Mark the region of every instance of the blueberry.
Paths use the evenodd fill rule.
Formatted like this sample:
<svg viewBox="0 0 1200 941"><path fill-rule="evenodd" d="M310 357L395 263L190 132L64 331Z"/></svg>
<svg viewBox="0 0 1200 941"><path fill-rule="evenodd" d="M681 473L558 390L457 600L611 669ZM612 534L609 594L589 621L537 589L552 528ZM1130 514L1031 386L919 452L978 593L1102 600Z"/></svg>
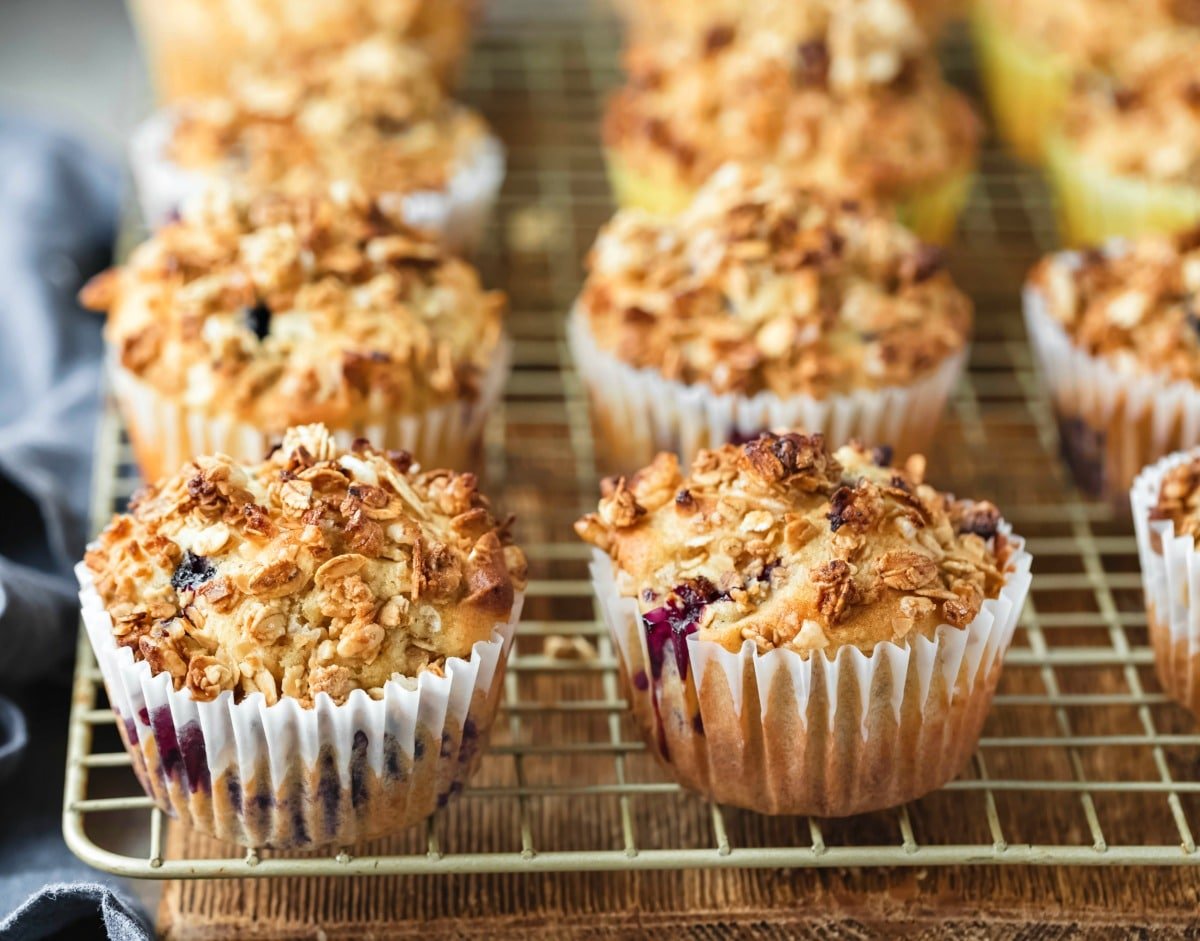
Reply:
<svg viewBox="0 0 1200 941"><path fill-rule="evenodd" d="M243 308L243 315L246 326L251 330L260 341L264 340L270 331L272 313L268 305L259 299L255 305Z"/></svg>
<svg viewBox="0 0 1200 941"><path fill-rule="evenodd" d="M215 575L216 571L215 567L207 557L195 554L190 550L186 550L182 559L177 566L171 578L171 584L178 591L189 589L194 589L208 581Z"/></svg>

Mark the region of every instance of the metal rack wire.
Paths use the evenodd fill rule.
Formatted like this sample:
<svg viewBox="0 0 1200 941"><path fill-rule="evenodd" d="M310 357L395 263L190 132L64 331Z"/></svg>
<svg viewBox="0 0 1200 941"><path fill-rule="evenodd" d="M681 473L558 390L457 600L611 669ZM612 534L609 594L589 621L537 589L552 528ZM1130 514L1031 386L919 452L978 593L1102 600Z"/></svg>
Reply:
<svg viewBox="0 0 1200 941"><path fill-rule="evenodd" d="M1192 827L1200 808L1200 736L1185 713L1162 695L1153 677L1131 528L1107 507L1083 502L1060 467L1054 417L1039 387L1018 315L1018 285L1029 262L1052 245L1053 227L1041 183L990 147L952 259L957 278L976 299L978 323L969 379L957 390L932 463L938 485L996 500L1035 554L1036 580L973 766L939 793L896 810L840 821L765 817L713 805L682 792L659 771L626 717L612 648L591 604L583 548L571 535L570 521L594 501L596 482L586 404L563 344L563 317L578 287L580 258L610 210L597 137L601 93L618 80L615 24L572 5L508 0L475 53L467 91L509 142L510 170L496 228L481 262L486 277L511 296L517 361L502 411L488 431L488 488L520 516L518 532L531 560L533 579L494 742L473 785L424 827L379 844L300 856L249 852L210 841L180 856L167 852L167 821L141 792L119 743L93 656L81 635L70 730L63 831L72 850L97 868L143 878L771 867L1003 864L1088 865L1193 865L1200 862ZM119 423L110 408L99 433L94 505L97 527L127 498L137 481ZM966 48L955 42L946 54L951 78L969 87L972 81ZM583 641L573 660L555 656L550 636Z"/></svg>

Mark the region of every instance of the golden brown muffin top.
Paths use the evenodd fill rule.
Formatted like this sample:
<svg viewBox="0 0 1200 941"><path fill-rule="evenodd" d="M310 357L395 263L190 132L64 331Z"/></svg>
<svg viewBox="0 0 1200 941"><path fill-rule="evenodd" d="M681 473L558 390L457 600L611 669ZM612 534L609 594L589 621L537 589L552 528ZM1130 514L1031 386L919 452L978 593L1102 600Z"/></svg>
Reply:
<svg viewBox="0 0 1200 941"><path fill-rule="evenodd" d="M343 426L388 408L410 414L475 396L502 339L503 294L483 290L476 269L412 232L387 223L375 202L336 186L325 196L289 197L214 189L186 207L180 220L167 225L134 251L126 264L94 278L81 295L88 306L108 311L106 338L121 365L160 392L210 414L231 415L270 431L317 420Z"/></svg>
<svg viewBox="0 0 1200 941"><path fill-rule="evenodd" d="M978 145L979 124L966 99L943 82L935 62L928 58L908 58L889 50L833 59L827 42L780 43L778 35L763 31L710 46L700 53L668 42L641 44L626 54L630 82L610 99L604 122L604 142L637 171L651 174L661 167L687 185L697 185L728 160L756 165L775 164L819 183L853 189L867 197L897 199L914 188L936 185L971 168Z"/></svg>
<svg viewBox="0 0 1200 941"><path fill-rule="evenodd" d="M1030 274L1030 283L1044 301L1047 313L1062 326L1075 345L1094 356L1104 356L1119 373L1159 373L1174 379L1200 383L1200 229L1171 236L1148 236L1129 243L1115 243L1103 250L1055 253L1039 262Z"/></svg>
<svg viewBox="0 0 1200 941"><path fill-rule="evenodd" d="M1200 186L1200 31L1185 39L1175 33L1155 34L1125 49L1112 75L1093 74L1077 82L1064 110L1061 132L1068 147L1105 167L1108 172L1163 183Z"/></svg>
<svg viewBox="0 0 1200 941"><path fill-rule="evenodd" d="M652 464L631 477L605 480L598 510L575 523L579 536L612 557L617 586L623 595L637 600L652 646L694 631L736 653L748 639L762 652L781 646L805 653L853 645L868 652L877 644L919 634L929 637L941 623L963 628L976 617L984 600L999 595L1010 550L994 504L958 500L922 482L924 459L915 455L903 469L889 467L890 454L853 444L830 454L821 435L766 433L745 445L700 452L685 476L673 454L661 453Z"/></svg>
<svg viewBox="0 0 1200 941"><path fill-rule="evenodd" d="M822 395L911 383L965 347L972 322L971 303L945 272L941 250L925 245L885 213L788 181L780 173L728 166L715 175L680 216L668 219L636 210L621 210L600 234L588 258L589 273L577 307L597 345L634 367L655 369L667 378L685 383L706 383L718 392Z"/></svg>
<svg viewBox="0 0 1200 941"><path fill-rule="evenodd" d="M1163 475L1157 501L1150 514L1151 521L1169 520L1173 525L1175 535L1195 537L1200 534L1200 456L1195 456L1172 467Z"/></svg>
<svg viewBox="0 0 1200 941"><path fill-rule="evenodd" d="M488 129L480 116L445 96L420 49L377 35L358 43L290 55L281 54L237 70L224 97L181 102L166 154L185 169L215 173L254 186L305 192L334 180L350 181L374 195L445 189L451 177L488 135Z"/></svg>
<svg viewBox="0 0 1200 941"><path fill-rule="evenodd" d="M1173 31L1200 27L1200 7L1192 0L1040 0L987 0L982 5L987 15L1006 31L1011 31L1024 43L1065 63L1070 68L1108 70L1132 41L1161 30Z"/></svg>
<svg viewBox="0 0 1200 941"><path fill-rule="evenodd" d="M490 640L494 626L510 618L516 592L524 590L525 559L511 542L508 523L495 520L472 475L443 470L419 472L405 452L381 452L360 441L349 451L339 450L323 425L290 428L282 445L262 465L244 466L223 455L200 458L136 496L128 513L116 516L87 553L86 564L112 621L115 641L203 702L232 689L235 700L262 691L269 706L285 695L309 707L321 691L340 704L357 688L380 697L384 683L428 671L440 675L447 657L469 657L474 642Z"/></svg>

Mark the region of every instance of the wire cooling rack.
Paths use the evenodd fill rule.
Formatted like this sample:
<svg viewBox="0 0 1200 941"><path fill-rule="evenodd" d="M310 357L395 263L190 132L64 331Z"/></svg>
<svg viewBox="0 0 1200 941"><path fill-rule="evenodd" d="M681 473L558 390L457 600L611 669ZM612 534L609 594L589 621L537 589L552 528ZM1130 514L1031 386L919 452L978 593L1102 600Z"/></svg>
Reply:
<svg viewBox="0 0 1200 941"><path fill-rule="evenodd" d="M1165 698L1154 678L1130 525L1106 507L1085 502L1071 486L1058 458L1055 421L1037 382L1018 313L1018 285L1031 260L1054 244L1048 201L1038 179L987 147L981 177L951 256L955 274L977 301L978 322L969 378L956 392L931 465L940 486L997 501L1036 557L1034 585L982 740L970 768L940 792L896 810L837 821L763 816L713 805L681 791L656 767L626 716L613 651L588 595L586 552L570 532L573 517L593 505L597 486L586 403L564 347L563 320L579 285L581 257L610 209L597 133L603 92L619 81L616 26L605 15L573 4L505 0L475 52L465 91L508 141L510 169L497 220L481 262L487 280L510 293L516 365L501 412L488 430L488 489L519 515L518 534L530 557L533 579L492 747L467 792L427 824L386 842L301 856L250 852L177 831L141 792L117 737L95 661L81 636L70 731L63 832L75 853L97 868L145 878L821 866L919 866L960 864L1185 865L1200 863L1193 832L1200 810L1200 737L1184 712ZM110 408L99 431L94 500L97 528L137 484L125 438ZM968 51L956 40L945 55L952 80L973 88Z"/></svg>

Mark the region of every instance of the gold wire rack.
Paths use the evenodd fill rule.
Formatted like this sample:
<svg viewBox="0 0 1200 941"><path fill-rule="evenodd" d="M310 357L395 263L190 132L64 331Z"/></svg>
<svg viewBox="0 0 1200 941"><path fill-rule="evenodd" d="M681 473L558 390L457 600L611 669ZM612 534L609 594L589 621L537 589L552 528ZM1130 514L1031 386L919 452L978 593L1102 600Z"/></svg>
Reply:
<svg viewBox="0 0 1200 941"><path fill-rule="evenodd" d="M572 536L570 521L595 502L596 480L586 403L564 345L563 320L579 285L581 256L611 210L597 133L603 93L619 80L616 26L604 12L573 4L509 0L496 11L472 60L465 91L507 140L510 168L495 226L480 262L488 281L510 293L516 365L501 412L489 428L487 479L502 505L519 513L518 535L530 558L533 579L507 682L507 700L481 771L461 797L421 828L380 844L295 856L166 838L169 823L141 792L117 736L92 653L81 635L70 729L63 833L74 852L96 868L142 878L575 871L748 867L917 866L977 864L1102 865L1193 865L1200 862L1192 827L1200 808L1200 737L1183 711L1165 698L1154 679L1131 526L1105 506L1085 502L1070 484L1058 459L1055 420L1037 382L1018 313L1018 287L1031 260L1053 246L1053 223L1042 184L991 146L951 258L955 275L976 300L978 321L969 377L956 392L931 465L936 484L999 502L1036 557L1033 587L982 741L970 767L944 790L902 808L845 820L770 818L710 804L679 790L656 766L627 719L611 644L590 602L585 550ZM109 407L98 440L93 507L98 528L137 484L120 423ZM944 56L952 81L973 89L969 50L956 38ZM550 636L575 643L571 660L553 655Z"/></svg>

